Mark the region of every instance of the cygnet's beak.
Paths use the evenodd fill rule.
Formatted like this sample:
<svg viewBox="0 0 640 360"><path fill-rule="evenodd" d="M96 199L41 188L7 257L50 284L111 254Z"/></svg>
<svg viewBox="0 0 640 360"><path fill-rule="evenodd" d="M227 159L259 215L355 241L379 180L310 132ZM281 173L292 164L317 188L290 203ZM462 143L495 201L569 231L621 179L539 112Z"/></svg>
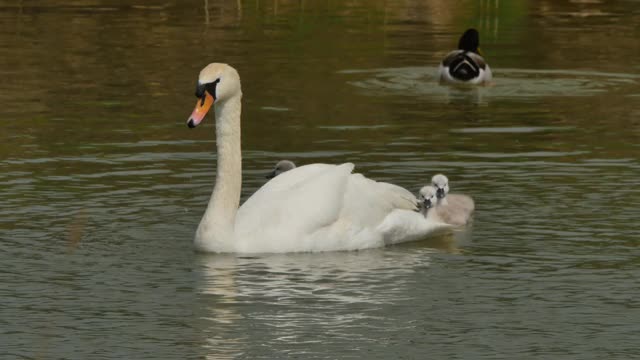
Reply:
<svg viewBox="0 0 640 360"><path fill-rule="evenodd" d="M267 179L271 179L275 177L277 174L276 175L276 170L274 170L265 176Z"/></svg>
<svg viewBox="0 0 640 360"><path fill-rule="evenodd" d="M187 122L188 128L193 128L199 125L199 124L203 119L213 104L215 99L212 95L210 95L208 91L205 91L203 97L198 100L194 109L192 113Z"/></svg>
<svg viewBox="0 0 640 360"><path fill-rule="evenodd" d="M436 195L437 198L440 199L444 198L446 194L444 188L437 188Z"/></svg>
<svg viewBox="0 0 640 360"><path fill-rule="evenodd" d="M423 208L426 209L430 209L433 205L430 199L425 199L422 204Z"/></svg>

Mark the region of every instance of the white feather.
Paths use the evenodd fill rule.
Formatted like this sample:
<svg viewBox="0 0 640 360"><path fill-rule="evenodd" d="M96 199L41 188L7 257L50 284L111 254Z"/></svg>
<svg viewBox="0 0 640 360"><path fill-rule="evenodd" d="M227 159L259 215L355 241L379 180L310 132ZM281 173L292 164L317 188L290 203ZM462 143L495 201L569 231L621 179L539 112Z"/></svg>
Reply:
<svg viewBox="0 0 640 360"><path fill-rule="evenodd" d="M239 79L236 70L225 64L211 64L200 73L200 83L205 84L206 79L219 79L216 103L216 121L218 168L216 183L208 206L198 228L194 242L197 249L210 252L269 253L352 250L376 247L424 238L447 225L426 219L415 211L417 200L411 193L400 187L387 183L373 181L360 174L352 174L355 165L348 163L339 165L317 164L303 166L280 174L260 188L238 209L241 187L241 162L240 133L241 93Z"/></svg>

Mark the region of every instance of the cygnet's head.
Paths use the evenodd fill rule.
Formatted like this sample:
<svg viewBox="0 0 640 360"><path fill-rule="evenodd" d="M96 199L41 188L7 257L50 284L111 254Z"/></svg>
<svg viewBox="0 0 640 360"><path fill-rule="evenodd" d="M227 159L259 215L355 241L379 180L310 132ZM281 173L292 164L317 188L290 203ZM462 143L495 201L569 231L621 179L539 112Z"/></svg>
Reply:
<svg viewBox="0 0 640 360"><path fill-rule="evenodd" d="M419 205L422 210L426 210L431 208L436 205L437 199L437 190L434 186L426 185L420 189L418 196Z"/></svg>
<svg viewBox="0 0 640 360"><path fill-rule="evenodd" d="M432 177L432 184L437 190L437 198L440 199L444 198L449 192L448 178L445 175L441 174L437 174Z"/></svg>
<svg viewBox="0 0 640 360"><path fill-rule="evenodd" d="M269 179L273 178L284 172L294 169L296 166L292 161L286 160L280 160L276 165L273 171L269 173L265 178Z"/></svg>
<svg viewBox="0 0 640 360"><path fill-rule="evenodd" d="M198 100L194 109L186 124L191 128L196 127L203 119L214 103L221 103L234 96L242 94L239 74L234 68L226 64L220 63L211 63L201 70L196 86L196 90L195 94Z"/></svg>

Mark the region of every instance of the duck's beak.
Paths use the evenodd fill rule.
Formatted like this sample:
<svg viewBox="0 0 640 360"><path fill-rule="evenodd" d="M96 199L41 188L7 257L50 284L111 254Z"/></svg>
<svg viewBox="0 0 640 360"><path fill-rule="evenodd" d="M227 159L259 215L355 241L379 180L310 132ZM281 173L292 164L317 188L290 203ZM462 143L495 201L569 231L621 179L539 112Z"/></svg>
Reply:
<svg viewBox="0 0 640 360"><path fill-rule="evenodd" d="M271 179L274 178L277 174L276 175L276 170L273 170L273 171L269 173L265 176L267 179Z"/></svg>
<svg viewBox="0 0 640 360"><path fill-rule="evenodd" d="M214 102L214 97L210 95L206 90L203 98L198 99L195 107L192 113L187 122L188 128L193 128L197 126L203 119L211 107Z"/></svg>
<svg viewBox="0 0 640 360"><path fill-rule="evenodd" d="M440 199L444 198L446 194L445 195L445 190L442 188L437 188L436 195L437 198Z"/></svg>

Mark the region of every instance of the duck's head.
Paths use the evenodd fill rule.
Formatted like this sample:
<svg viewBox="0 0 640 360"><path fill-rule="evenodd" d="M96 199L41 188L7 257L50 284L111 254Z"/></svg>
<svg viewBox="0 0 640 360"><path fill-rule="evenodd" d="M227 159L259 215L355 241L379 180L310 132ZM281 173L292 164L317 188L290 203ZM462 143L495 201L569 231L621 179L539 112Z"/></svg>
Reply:
<svg viewBox="0 0 640 360"><path fill-rule="evenodd" d="M421 209L426 210L431 208L436 205L437 201L437 190L434 186L426 185L420 189L418 196L419 205Z"/></svg>
<svg viewBox="0 0 640 360"><path fill-rule="evenodd" d="M286 160L280 160L276 165L273 171L269 173L265 178L269 179L273 178L284 172L294 169L296 166L292 161Z"/></svg>
<svg viewBox="0 0 640 360"><path fill-rule="evenodd" d="M438 199L442 199L443 198L448 194L449 190L448 179L445 175L441 174L437 174L432 177L432 183L433 187L435 187L437 192L436 194Z"/></svg>
<svg viewBox="0 0 640 360"><path fill-rule="evenodd" d="M195 94L198 100L194 109L191 115L187 121L187 125L191 128L196 127L203 119L214 103L221 103L232 97L241 93L240 80L238 72L232 67L226 64L220 63L211 63L201 70L197 82Z"/></svg>
<svg viewBox="0 0 640 360"><path fill-rule="evenodd" d="M459 41L458 48L465 51L472 52L480 54L479 45L479 34L476 29L470 28L464 32Z"/></svg>

